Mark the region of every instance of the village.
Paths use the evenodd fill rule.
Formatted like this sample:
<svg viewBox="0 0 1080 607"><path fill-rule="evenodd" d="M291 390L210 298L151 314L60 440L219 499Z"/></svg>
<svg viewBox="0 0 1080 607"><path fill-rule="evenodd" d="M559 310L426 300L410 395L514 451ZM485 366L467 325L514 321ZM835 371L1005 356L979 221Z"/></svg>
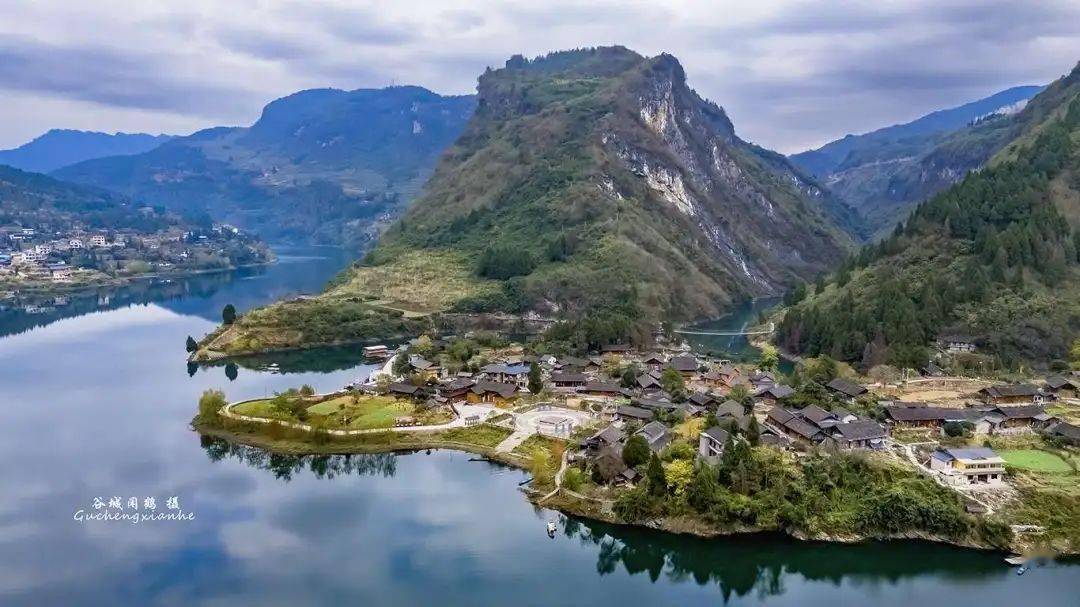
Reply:
<svg viewBox="0 0 1080 607"><path fill-rule="evenodd" d="M483 433L484 451L541 463L535 482L549 499L559 494L607 508L630 488L647 485L651 466L660 466L670 476L706 465L721 468L728 450L767 449L794 460L856 453L911 470L960 496L965 512L976 518L996 513L1034 482L1074 488L1080 438L1080 374L1072 372L1046 377L1037 384L1003 384L966 377L948 377L935 368L903 381L874 383L828 371L823 377L806 367L787 375L778 371L775 359L746 363L701 356L680 343L644 353L622 344L610 344L584 356L531 355L518 346L488 335L479 340L462 338L438 339L422 336L395 350L380 345L363 348L366 359L384 362L382 368L333 395L295 394L226 406L224 413L237 420L284 423L341 437L390 431L401 436L473 429ZM1015 533L1042 534L1038 521L1023 519L1012 526Z"/></svg>
<svg viewBox="0 0 1080 607"><path fill-rule="evenodd" d="M0 299L11 299L23 291L42 292L61 292L141 275L221 269L266 261L268 257L261 244L235 227L225 224L197 230L170 227L151 233L141 232L133 229L95 230L81 224L72 226L69 230L44 230L16 225L0 226Z"/></svg>

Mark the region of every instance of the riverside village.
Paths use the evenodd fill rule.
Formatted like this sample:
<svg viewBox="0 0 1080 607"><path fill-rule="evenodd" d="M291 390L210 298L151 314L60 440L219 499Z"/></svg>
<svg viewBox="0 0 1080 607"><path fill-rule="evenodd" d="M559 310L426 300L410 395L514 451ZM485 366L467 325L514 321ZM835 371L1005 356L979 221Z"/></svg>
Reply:
<svg viewBox="0 0 1080 607"><path fill-rule="evenodd" d="M395 348L379 345L363 347L363 357L381 366L332 394L316 394L308 385L264 398L226 404L221 392L204 393L195 425L201 432L278 451L335 453L448 448L464 450L528 470L533 476L523 489L534 503L601 520L639 524L705 536L757 530L783 530L797 537L849 541L867 537L916 537L1025 554L1070 553L1078 549L1072 530L1055 516L1057 506L1041 489L1075 486L1080 442L1080 373L1068 371L1015 384L949 373L955 358L972 356L976 346L954 336L940 339L935 360L922 370L875 369L867 376L826 357L788 361L762 341L759 360L738 362L695 352L678 332L657 332L653 350L644 351L616 342L576 357L542 354L491 331L473 331L461 336L421 336ZM872 519L854 520L852 501L874 500Z"/></svg>

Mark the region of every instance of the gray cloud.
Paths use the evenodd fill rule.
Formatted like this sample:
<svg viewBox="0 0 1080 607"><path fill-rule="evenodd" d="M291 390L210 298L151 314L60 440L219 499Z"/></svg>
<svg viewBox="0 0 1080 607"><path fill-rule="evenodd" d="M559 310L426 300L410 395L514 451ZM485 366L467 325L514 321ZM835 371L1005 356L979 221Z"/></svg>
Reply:
<svg viewBox="0 0 1080 607"><path fill-rule="evenodd" d="M239 0L224 11L215 0L144 0L71 14L64 0L40 0L32 4L0 5L0 23L18 23L19 38L12 38L0 24L0 98L14 115L0 129L0 148L52 126L156 131L179 124L193 128L254 119L265 102L299 89L331 86L345 88L415 84L446 93L471 93L484 66L499 66L510 54L540 55L552 50L619 43L645 54L671 52L684 63L692 87L727 109L742 137L786 153L817 145L848 132L861 132L971 100L1013 85L1046 83L1069 70L1080 56L1080 3L1062 0L1029 3L1006 0L920 0L888 4L827 0L765 0L737 5L688 0L583 3L563 0L527 5L481 0L453 7L440 0L375 5L347 0L282 0L272 3Z"/></svg>
<svg viewBox="0 0 1080 607"><path fill-rule="evenodd" d="M41 93L92 102L109 106L185 112L211 117L220 105L255 101L251 92L243 88L212 84L195 80L181 80L171 76L172 66L182 61L179 57L149 51L141 54L121 52L102 47L50 45L22 38L2 37L0 41L0 84L3 88Z"/></svg>

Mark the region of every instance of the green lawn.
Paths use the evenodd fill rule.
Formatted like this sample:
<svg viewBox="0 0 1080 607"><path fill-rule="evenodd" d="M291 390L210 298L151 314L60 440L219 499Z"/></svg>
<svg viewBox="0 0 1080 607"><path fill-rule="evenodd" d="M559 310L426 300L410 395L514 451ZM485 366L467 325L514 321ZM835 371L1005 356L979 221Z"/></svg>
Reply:
<svg viewBox="0 0 1080 607"><path fill-rule="evenodd" d="M234 413L255 417L260 417L272 419L279 419L286 420L291 418L288 415L275 411L271 405L269 399L261 399L242 403L232 408Z"/></svg>
<svg viewBox="0 0 1080 607"><path fill-rule="evenodd" d="M1016 449L999 452L1001 456L1010 466L1042 472L1063 473L1071 472L1071 468L1066 462L1056 455L1043 451L1032 449Z"/></svg>

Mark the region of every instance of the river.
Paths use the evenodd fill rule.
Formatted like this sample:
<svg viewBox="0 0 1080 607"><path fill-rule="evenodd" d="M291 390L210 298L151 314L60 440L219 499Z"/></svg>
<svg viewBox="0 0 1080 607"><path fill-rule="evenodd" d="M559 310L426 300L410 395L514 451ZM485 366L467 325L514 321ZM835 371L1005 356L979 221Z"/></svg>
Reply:
<svg viewBox="0 0 1080 607"><path fill-rule="evenodd" d="M283 358L272 370L267 359L228 375L224 367L188 369L183 339L212 330L225 302L244 309L287 295L314 291L348 261L333 249L282 250L278 265L180 281L180 286L131 297L117 292L106 302L47 319L8 315L0 319L0 368L0 604L5 605L500 605L656 605L660 604L877 605L1075 605L1080 587L1080 564L1053 563L1018 577L995 555L915 542L870 543L854 546L802 543L773 535L704 540L570 519L531 506L516 489L525 473L445 451L404 455L290 458L202 439L188 427L199 394L206 388L223 388L230 399L252 397L307 383L321 390L332 390L367 372L352 349ZM114 496L128 513L180 512L194 514L194 520L78 521L77 512L93 513L95 497L107 503ZM548 540L543 524L558 518L560 534Z"/></svg>

